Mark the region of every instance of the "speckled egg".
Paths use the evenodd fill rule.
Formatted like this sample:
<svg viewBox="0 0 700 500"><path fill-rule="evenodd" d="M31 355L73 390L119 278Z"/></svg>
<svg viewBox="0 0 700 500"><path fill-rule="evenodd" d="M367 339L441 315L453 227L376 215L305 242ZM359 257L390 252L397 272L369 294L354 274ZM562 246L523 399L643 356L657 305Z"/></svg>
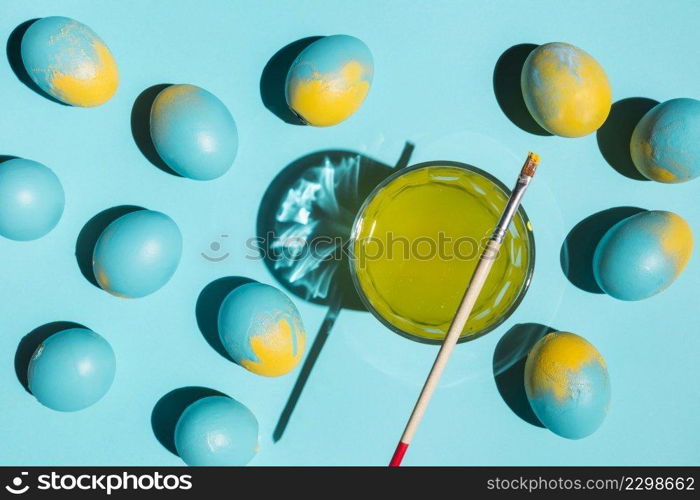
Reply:
<svg viewBox="0 0 700 500"><path fill-rule="evenodd" d="M289 297L275 287L259 283L249 283L233 289L224 300L219 311L218 324L220 337L223 345L234 361L248 370L259 375L271 377L284 375L293 369L301 360L305 346L305 332L299 312Z"/></svg>
<svg viewBox="0 0 700 500"><path fill-rule="evenodd" d="M319 39L302 51L292 64L286 80L286 97L289 107L307 124L320 127L336 125L350 117L361 105L369 91L373 76L374 67L372 55L368 47L359 39L345 35L334 35Z"/></svg>
<svg viewBox="0 0 700 500"><path fill-rule="evenodd" d="M231 398L224 396L209 396L195 402L186 408L176 424L174 440L178 454L188 466L244 466L254 457L258 450L258 423L254 415L246 406Z"/></svg>
<svg viewBox="0 0 700 500"><path fill-rule="evenodd" d="M24 65L29 75L42 90L61 101L74 106L89 107L100 105L108 101L117 90L119 78L117 65L110 51L101 39L87 26L75 20L64 17L46 17L33 22L23 36L21 44L21 54Z"/></svg>
<svg viewBox="0 0 700 500"><path fill-rule="evenodd" d="M129 298L143 297L152 293L159 289L169 281L178 266L182 251L182 236L176 223L168 216L160 212L149 210L139 210L122 216L110 224L99 237L93 253L93 273L100 287L113 295Z"/></svg>
<svg viewBox="0 0 700 500"><path fill-rule="evenodd" d="M22 241L32 240L42 237L53 229L60 219L64 209L65 200L62 185L54 172L42 164L31 160L16 158L0 163L0 235L13 240Z"/></svg>
<svg viewBox="0 0 700 500"><path fill-rule="evenodd" d="M595 347L585 339L575 334L566 332L552 332L543 337L532 349L528 355L525 367L525 388L528 399L535 414L542 423L555 434L570 439L580 439L593 433L602 423L607 413L610 401L610 383L605 361Z"/></svg>
<svg viewBox="0 0 700 500"><path fill-rule="evenodd" d="M572 45L564 43L548 43L538 47L530 53L524 64L521 75L521 87L526 106L537 123L552 134L565 137L581 137L589 134L601 127L610 112L612 101L611 88L604 70L596 60L584 51Z"/></svg>
<svg viewBox="0 0 700 500"><path fill-rule="evenodd" d="M692 254L693 242L692 232L687 222L676 214L664 211L647 211L635 215L621 221L611 228L600 241L594 253L593 266L594 275L597 283L604 292L613 297L628 301L646 299L666 289L681 274Z"/></svg>
<svg viewBox="0 0 700 500"><path fill-rule="evenodd" d="M659 104L646 113L634 129L630 144L630 150L633 162L642 175L652 180L665 183L678 183L685 182L700 176L700 101L688 98L678 98Z"/></svg>
<svg viewBox="0 0 700 500"><path fill-rule="evenodd" d="M150 119L150 133L157 152L167 165L182 176L197 180L210 180L220 177L229 170L236 156L238 145L238 136L236 124L230 112L221 100L206 90L193 85L181 84L168 86L160 92L152 104Z"/></svg>
<svg viewBox="0 0 700 500"><path fill-rule="evenodd" d="M116 368L116 357L110 345L103 337L88 329L82 328L71 328L54 334L44 341L36 350L31 359L28 370L29 389L40 403L52 409L65 412L81 410L94 404L107 393L114 379Z"/></svg>

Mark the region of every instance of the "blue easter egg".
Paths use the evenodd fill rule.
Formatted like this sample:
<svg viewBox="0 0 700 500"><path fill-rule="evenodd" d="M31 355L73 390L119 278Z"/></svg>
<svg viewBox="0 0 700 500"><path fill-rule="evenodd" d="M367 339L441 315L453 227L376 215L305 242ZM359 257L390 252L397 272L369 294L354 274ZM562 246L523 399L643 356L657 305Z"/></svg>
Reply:
<svg viewBox="0 0 700 500"><path fill-rule="evenodd" d="M54 334L44 341L37 349L31 359L28 370L29 389L41 404L57 411L77 411L93 405L107 393L114 379L116 367L115 355L109 343L102 337L93 331L83 328L71 328Z"/></svg>
<svg viewBox="0 0 700 500"><path fill-rule="evenodd" d="M37 162L25 159L16 158L0 163L0 234L12 240L25 241L40 238L52 230L60 220L64 207L64 193L61 183L52 170Z"/></svg>
<svg viewBox="0 0 700 500"><path fill-rule="evenodd" d="M93 259L93 271L98 284L106 291L116 296L132 298L142 297L151 294L167 283L174 273L179 263L182 251L182 236L176 223L168 216L160 212L148 210L140 210L122 216L110 224L99 237L94 250Z"/></svg>
<svg viewBox="0 0 700 500"><path fill-rule="evenodd" d="M226 173L234 161L238 146L238 137L236 124L230 112L221 100L206 90L193 85L182 84L170 86L162 90L153 102L150 117L150 133L156 150L165 163L182 176L197 180L209 180L217 178Z"/></svg>
<svg viewBox="0 0 700 500"><path fill-rule="evenodd" d="M543 337L532 349L528 355L525 367L525 387L527 396L536 417L549 429L556 434L569 439L579 439L589 435L599 428L607 413L610 401L610 383L605 361L595 347L583 338L575 334L566 332L552 332Z"/></svg>
<svg viewBox="0 0 700 500"><path fill-rule="evenodd" d="M218 318L219 335L223 345L234 361L253 373L270 377L283 375L294 369L301 359L305 346L305 332L299 312L289 297L275 287L259 283L249 283L238 287L229 293L222 303Z"/></svg>
<svg viewBox="0 0 700 500"><path fill-rule="evenodd" d="M648 298L666 289L681 274L692 254L693 242L692 232L687 222L676 214L664 211L649 211L634 215L616 224L605 234L599 243L594 254L593 269L596 281L602 290L609 295L618 299L631 301Z"/></svg>
<svg viewBox="0 0 700 500"><path fill-rule="evenodd" d="M110 51L101 39L87 26L75 20L64 17L46 17L33 22L23 36L21 43L21 54L24 65L29 75L42 90L61 101L74 106L91 107L106 103L114 94L118 86L119 77L116 63Z"/></svg>
<svg viewBox="0 0 700 500"><path fill-rule="evenodd" d="M556 42L541 45L530 53L524 64L521 75L521 88L526 105L530 113L538 124L553 134L565 137L578 137L588 135L601 127L610 112L612 101L611 88L604 70L594 58L581 49L569 44Z"/></svg>
<svg viewBox="0 0 700 500"><path fill-rule="evenodd" d="M289 106L303 121L310 125L322 127L335 125L347 119L360 107L368 93L371 85L374 69L372 54L367 46L359 39L345 35L334 35L319 39L304 49L295 60L289 70L286 81L286 99Z"/></svg>
<svg viewBox="0 0 700 500"><path fill-rule="evenodd" d="M187 407L177 422L175 430L175 444L178 454L188 466L244 466L254 457L258 450L258 423L256 418L248 408L234 399L224 396L211 396L200 399Z"/></svg>
<svg viewBox="0 0 700 500"><path fill-rule="evenodd" d="M647 112L634 129L630 144L630 150L633 162L642 175L652 180L665 183L678 183L685 182L700 176L700 101L688 98L678 98L659 104Z"/></svg>

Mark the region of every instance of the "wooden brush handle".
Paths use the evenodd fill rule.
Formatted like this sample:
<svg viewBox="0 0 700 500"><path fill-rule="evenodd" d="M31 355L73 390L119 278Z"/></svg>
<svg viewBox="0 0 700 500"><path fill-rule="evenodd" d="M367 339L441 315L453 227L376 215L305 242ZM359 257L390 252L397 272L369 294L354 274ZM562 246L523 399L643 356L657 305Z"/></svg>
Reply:
<svg viewBox="0 0 700 500"><path fill-rule="evenodd" d="M455 316L448 330L445 338L412 412L389 466L399 466L402 459L411 441L442 375L451 354L462 332L486 280L501 246L501 242L490 239L482 254Z"/></svg>
<svg viewBox="0 0 700 500"><path fill-rule="evenodd" d="M468 319L496 258L509 226L519 207L523 196L535 173L539 160L539 155L530 152L520 172L519 177L496 227L482 254L464 295L417 401L398 445L390 462L390 466L399 466L404 456L427 407L452 352Z"/></svg>

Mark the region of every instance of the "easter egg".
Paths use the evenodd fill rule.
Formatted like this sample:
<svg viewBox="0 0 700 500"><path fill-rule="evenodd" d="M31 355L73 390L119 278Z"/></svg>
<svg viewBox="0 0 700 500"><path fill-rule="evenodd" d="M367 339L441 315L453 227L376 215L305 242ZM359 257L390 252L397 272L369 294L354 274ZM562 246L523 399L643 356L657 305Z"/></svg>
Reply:
<svg viewBox="0 0 700 500"><path fill-rule="evenodd" d="M44 341L36 350L31 359L28 370L29 389L41 404L57 411L77 411L93 405L107 393L114 379L116 367L115 355L109 343L98 334L85 328L71 328L54 334Z"/></svg>
<svg viewBox="0 0 700 500"><path fill-rule="evenodd" d="M628 301L645 299L662 291L672 284L684 269L692 253L693 243L693 235L688 223L681 217L671 212L661 211L647 211L635 215L621 221L608 230L596 247L593 259L593 268L595 280L604 292L615 298Z"/></svg>
<svg viewBox="0 0 700 500"><path fill-rule="evenodd" d="M254 282L237 287L226 296L219 311L218 324L220 338L225 349L234 361L248 370L259 375L271 377L283 375L292 370L300 361L305 347L305 332L299 312L291 300L280 290L272 286Z"/></svg>
<svg viewBox="0 0 700 500"><path fill-rule="evenodd" d="M604 70L596 60L584 51L572 45L564 43L548 43L538 47L531 52L524 63L521 75L521 88L526 105L530 113L539 125L553 134L565 137L581 137L589 134L601 127L610 112L612 101L611 88Z"/></svg>
<svg viewBox="0 0 700 500"><path fill-rule="evenodd" d="M110 224L103 232L96 243L93 255L93 273L101 288L116 296L134 298L146 296L161 288L173 275L179 263L182 251L182 236L176 223L168 216L160 212L148 210L139 210L122 216Z"/></svg>
<svg viewBox="0 0 700 500"><path fill-rule="evenodd" d="M231 398L224 396L209 396L196 401L186 408L176 424L174 440L178 454L188 466L244 466L256 455L258 448L258 422L254 415L246 406Z"/></svg>
<svg viewBox="0 0 700 500"><path fill-rule="evenodd" d="M119 77L116 63L110 51L101 39L87 26L75 20L64 17L46 17L33 22L23 36L21 43L21 57L28 74L41 89L62 102L75 106L88 107L96 106L107 102L115 93L118 85Z"/></svg>
<svg viewBox="0 0 700 500"><path fill-rule="evenodd" d="M206 90L193 85L181 84L166 87L158 94L151 107L150 120L150 133L157 152L167 165L182 176L197 180L210 180L221 176L229 170L236 156L238 145L238 136L236 124L230 112L221 100Z"/></svg>
<svg viewBox="0 0 700 500"><path fill-rule="evenodd" d="M310 125L322 127L335 125L347 119L359 108L369 91L373 75L373 59L369 48L359 39L345 35L334 35L319 39L304 49L293 62L286 79L286 99L289 106L304 122Z"/></svg>
<svg viewBox="0 0 700 500"><path fill-rule="evenodd" d="M42 164L31 160L16 158L0 163L0 234L12 240L25 241L40 238L52 230L60 220L64 207L64 192L61 184L54 172Z"/></svg>
<svg viewBox="0 0 700 500"><path fill-rule="evenodd" d="M700 101L688 98L678 98L659 104L647 112L634 129L630 144L630 151L634 164L641 174L652 180L665 183L678 183L685 182L700 176Z"/></svg>
<svg viewBox="0 0 700 500"><path fill-rule="evenodd" d="M607 413L610 400L610 383L605 361L595 347L585 339L575 334L566 332L551 332L538 341L528 355L525 366L525 386L527 397L536 416L549 429L556 434L569 439L580 439L593 433L602 423Z"/></svg>

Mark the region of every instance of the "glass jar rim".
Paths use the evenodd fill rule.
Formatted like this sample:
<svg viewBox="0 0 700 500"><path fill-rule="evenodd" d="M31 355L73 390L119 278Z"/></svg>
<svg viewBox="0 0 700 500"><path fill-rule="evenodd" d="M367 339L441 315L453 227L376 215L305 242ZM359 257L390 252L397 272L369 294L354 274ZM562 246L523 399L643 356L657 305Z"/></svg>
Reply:
<svg viewBox="0 0 700 500"><path fill-rule="evenodd" d="M410 339L421 343L437 345L442 344L442 339L431 339L407 332L399 328L385 318L376 310L367 297L361 285L356 271L354 247L365 211L370 202L376 197L379 192L398 178L411 172L422 169L433 167L456 167L479 175L491 182L509 198L511 190L500 180L488 172L469 164L450 160L434 160L419 163L398 170L387 177L372 190L361 205L354 219L349 241L350 249L348 262L350 274L356 291L367 310L385 326L393 332ZM497 321L487 327L468 335L460 336L458 343L470 341L483 336L497 328L513 314L524 298L530 286L535 264L535 241L530 220L522 204L517 212L525 225L528 238L528 264L523 285L512 303Z"/></svg>

